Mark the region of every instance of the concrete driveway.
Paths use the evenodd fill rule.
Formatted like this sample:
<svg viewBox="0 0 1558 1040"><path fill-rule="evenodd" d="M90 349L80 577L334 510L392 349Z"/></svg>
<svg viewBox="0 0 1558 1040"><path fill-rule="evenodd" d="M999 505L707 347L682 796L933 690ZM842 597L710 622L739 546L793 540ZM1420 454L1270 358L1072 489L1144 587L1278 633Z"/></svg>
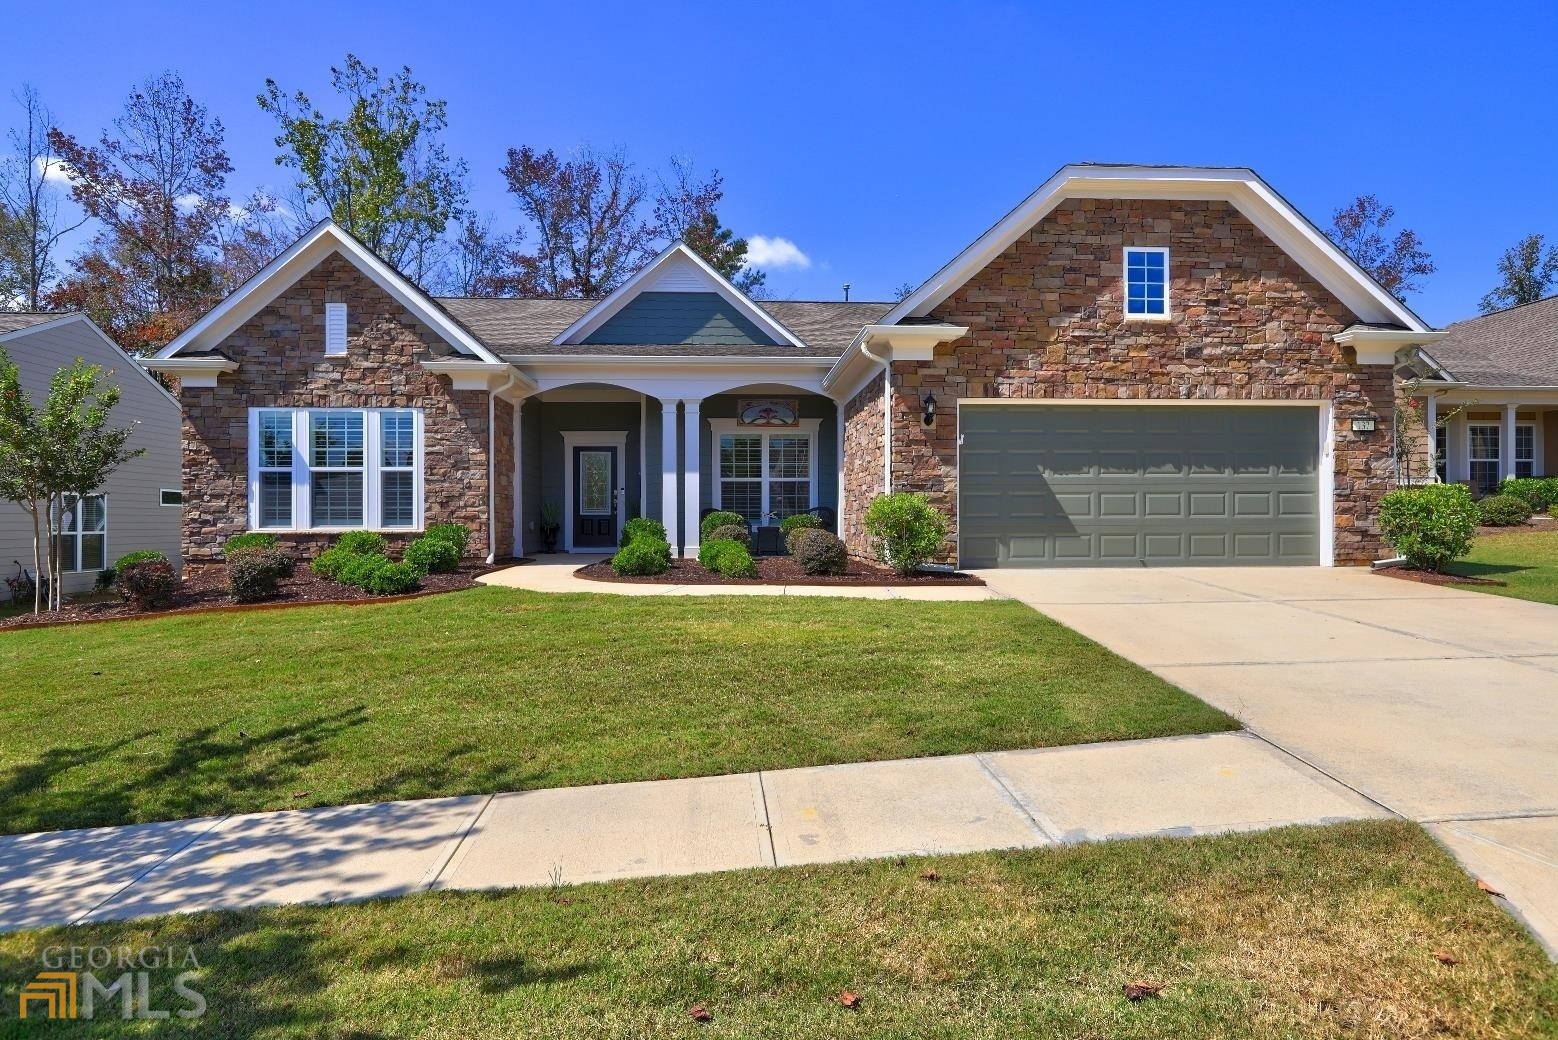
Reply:
<svg viewBox="0 0 1558 1040"><path fill-rule="evenodd" d="M1402 816L1424 823L1478 876L1504 891L1551 951L1558 951L1558 607L1408 582L1350 568L1209 568L1205 569L984 571L990 585L1081 632L1239 718L1253 731Z"/></svg>

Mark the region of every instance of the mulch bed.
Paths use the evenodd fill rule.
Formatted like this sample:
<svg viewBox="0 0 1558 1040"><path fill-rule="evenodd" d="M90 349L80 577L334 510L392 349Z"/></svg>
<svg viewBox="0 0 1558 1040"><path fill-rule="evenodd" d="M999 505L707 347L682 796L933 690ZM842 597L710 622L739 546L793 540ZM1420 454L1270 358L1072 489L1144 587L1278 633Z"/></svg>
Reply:
<svg viewBox="0 0 1558 1040"><path fill-rule="evenodd" d="M1374 573L1384 576L1438 586L1477 585L1504 587L1507 583L1499 580L1432 572L1402 566L1377 569Z"/></svg>
<svg viewBox="0 0 1558 1040"><path fill-rule="evenodd" d="M1511 534L1528 533L1534 531L1551 531L1558 530L1558 525L1551 517L1533 517L1533 521L1523 525L1503 526L1478 526L1476 530L1476 537L1480 538Z"/></svg>
<svg viewBox="0 0 1558 1040"><path fill-rule="evenodd" d="M669 572L657 576L621 577L614 574L608 560L581 567L573 573L580 578L609 582L681 585L749 585L776 584L822 586L903 586L944 585L981 586L985 584L980 578L960 572L931 573L923 572L904 577L883 566L851 558L844 575L808 575L793 558L788 556L765 556L756 558L758 577L750 579L727 578L706 569L693 559L673 559Z"/></svg>
<svg viewBox="0 0 1558 1040"><path fill-rule="evenodd" d="M225 565L188 565L169 608L138 612L115 594L95 595L76 602L67 601L60 610L17 614L0 620L0 629L42 625L159 616L216 609L232 610L335 603L382 602L411 597L374 596L356 587L324 579L312 573L305 561L299 563L292 578L281 581L277 596L256 604L236 604L226 589L227 575ZM507 561L492 565L465 562L457 572L425 575L416 596L473 588L476 577L521 561Z"/></svg>

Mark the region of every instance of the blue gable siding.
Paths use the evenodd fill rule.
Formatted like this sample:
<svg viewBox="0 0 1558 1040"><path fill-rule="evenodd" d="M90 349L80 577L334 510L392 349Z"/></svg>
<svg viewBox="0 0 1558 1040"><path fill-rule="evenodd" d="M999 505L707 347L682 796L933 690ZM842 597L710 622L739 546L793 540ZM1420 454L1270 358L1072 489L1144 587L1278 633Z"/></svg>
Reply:
<svg viewBox="0 0 1558 1040"><path fill-rule="evenodd" d="M643 292L629 302L601 327L586 337L585 342L595 344L720 344L777 345L776 341L719 294L711 292Z"/></svg>

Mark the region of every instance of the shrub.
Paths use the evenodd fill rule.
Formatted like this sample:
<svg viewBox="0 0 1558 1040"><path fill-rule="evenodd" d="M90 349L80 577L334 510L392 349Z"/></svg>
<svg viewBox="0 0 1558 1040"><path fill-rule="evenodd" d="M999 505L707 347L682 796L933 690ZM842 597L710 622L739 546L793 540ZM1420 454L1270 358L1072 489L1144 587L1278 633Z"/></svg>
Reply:
<svg viewBox="0 0 1558 1040"><path fill-rule="evenodd" d="M786 538L797 530L806 529L821 529L825 526L820 517L809 513L798 513L786 517L780 521L781 532Z"/></svg>
<svg viewBox="0 0 1558 1040"><path fill-rule="evenodd" d="M387 553L387 543L381 534L367 531L347 531L337 537L334 547L352 555L383 555Z"/></svg>
<svg viewBox="0 0 1558 1040"><path fill-rule="evenodd" d="M646 534L640 534L625 545L612 557L611 564L614 573L620 576L647 576L665 573L670 567L671 552L668 541L651 537Z"/></svg>
<svg viewBox="0 0 1558 1040"><path fill-rule="evenodd" d="M751 536L749 530L743 525L725 525L713 529L709 536L711 540L717 541L725 540L737 542L750 549Z"/></svg>
<svg viewBox="0 0 1558 1040"><path fill-rule="evenodd" d="M652 541L668 541L668 536L664 524L657 520L645 517L635 517L626 521L623 533L623 546L643 538Z"/></svg>
<svg viewBox="0 0 1558 1040"><path fill-rule="evenodd" d="M823 530L801 528L794 531L789 538L790 553L808 575L843 575L847 567L847 551L843 541L831 533Z"/></svg>
<svg viewBox="0 0 1558 1040"><path fill-rule="evenodd" d="M390 559L382 553L369 553L367 554L349 554L339 569L336 581L366 589L369 578L380 568L391 565Z"/></svg>
<svg viewBox="0 0 1558 1040"><path fill-rule="evenodd" d="M149 559L118 568L117 588L136 610L146 610L169 606L178 583L171 566L166 560Z"/></svg>
<svg viewBox="0 0 1558 1040"><path fill-rule="evenodd" d="M458 571L460 563L460 555L458 547L452 542L429 534L415 540L408 545L404 554L404 561L415 567L422 573L445 573Z"/></svg>
<svg viewBox="0 0 1558 1040"><path fill-rule="evenodd" d="M115 567L107 567L97 573L94 584L95 591L103 592L113 588L118 573Z"/></svg>
<svg viewBox="0 0 1558 1040"><path fill-rule="evenodd" d="M1558 489L1558 478L1506 478L1499 490L1499 496L1511 496L1524 500L1530 507L1533 512L1545 512L1554 501L1553 492Z"/></svg>
<svg viewBox="0 0 1558 1040"><path fill-rule="evenodd" d="M700 546L699 561L704 567L727 577L737 578L756 577L757 568L746 546L739 542L726 539L717 539Z"/></svg>
<svg viewBox="0 0 1558 1040"><path fill-rule="evenodd" d="M1378 516L1378 525L1384 540L1414 566L1436 572L1442 570L1447 563L1469 552L1478 521L1478 510L1465 484L1431 484L1419 487L1398 489L1383 496Z"/></svg>
<svg viewBox="0 0 1558 1040"><path fill-rule="evenodd" d="M275 535L263 532L247 532L228 539L224 546L223 552L225 556L237 551L256 548L271 549L277 547L278 541Z"/></svg>
<svg viewBox="0 0 1558 1040"><path fill-rule="evenodd" d="M698 554L698 563L709 571L718 571L715 562L719 554L729 540L715 540L711 538L700 543Z"/></svg>
<svg viewBox="0 0 1558 1040"><path fill-rule="evenodd" d="M1477 504L1479 519L1482 524L1490 526L1514 526L1526 524L1532 514L1532 507L1525 499L1508 494L1497 494L1483 498Z"/></svg>
<svg viewBox="0 0 1558 1040"><path fill-rule="evenodd" d="M125 554L113 562L112 569L117 572L122 572L127 568L138 563L153 562L170 563L165 554L154 550L136 550Z"/></svg>
<svg viewBox="0 0 1558 1040"><path fill-rule="evenodd" d="M394 563L386 559L367 574L359 584L365 591L375 595L402 595L419 590L422 573L415 565L406 562Z"/></svg>
<svg viewBox="0 0 1558 1040"><path fill-rule="evenodd" d="M442 522L427 526L423 537L447 542L455 547L457 560L465 556L469 540L469 529L466 525L450 522Z"/></svg>
<svg viewBox="0 0 1558 1040"><path fill-rule="evenodd" d="M343 566L353 558L352 554L337 547L325 550L312 562L311 569L316 575L331 580L338 580Z"/></svg>
<svg viewBox="0 0 1558 1040"><path fill-rule="evenodd" d="M899 573L907 575L937 554L948 527L947 517L928 503L924 494L901 492L876 496L865 516L866 531L873 538L877 556Z"/></svg>
<svg viewBox="0 0 1558 1040"><path fill-rule="evenodd" d="M291 555L275 547L253 547L229 552L227 556L228 589L237 602L247 603L272 598L277 592L280 579L292 576L293 562Z"/></svg>
<svg viewBox="0 0 1558 1040"><path fill-rule="evenodd" d="M712 533L716 528L726 526L746 526L746 520L737 513L726 511L714 511L705 516L700 524L700 543L711 540Z"/></svg>

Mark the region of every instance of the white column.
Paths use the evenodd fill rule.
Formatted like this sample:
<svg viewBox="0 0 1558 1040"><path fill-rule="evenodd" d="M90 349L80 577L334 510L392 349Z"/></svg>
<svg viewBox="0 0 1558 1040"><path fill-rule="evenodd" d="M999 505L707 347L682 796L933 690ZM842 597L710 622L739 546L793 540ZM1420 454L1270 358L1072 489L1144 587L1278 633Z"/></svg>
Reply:
<svg viewBox="0 0 1558 1040"><path fill-rule="evenodd" d="M1424 415L1424 421L1428 437L1430 472L1424 475L1427 481L1431 482L1437 480L1437 469L1439 462L1437 451L1437 431L1438 427L1437 418L1437 397L1431 392L1425 396ZM1445 459L1446 472L1448 476L1448 460Z"/></svg>
<svg viewBox="0 0 1558 1040"><path fill-rule="evenodd" d="M522 398L514 401L512 415L512 439L514 455L514 465L512 507L513 555L521 558L524 554L523 464L522 411L526 400Z"/></svg>
<svg viewBox="0 0 1558 1040"><path fill-rule="evenodd" d="M1505 405L1500 442L1500 469L1501 477L1506 479L1516 476L1515 446L1517 405L1511 403Z"/></svg>
<svg viewBox="0 0 1558 1040"><path fill-rule="evenodd" d="M700 535L701 485L700 477L701 441L700 399L684 400L685 479L684 484L684 533L683 540L685 555L696 556Z"/></svg>
<svg viewBox="0 0 1558 1040"><path fill-rule="evenodd" d="M662 501L661 518L674 551L680 544L678 519L677 414L678 399L662 399Z"/></svg>

